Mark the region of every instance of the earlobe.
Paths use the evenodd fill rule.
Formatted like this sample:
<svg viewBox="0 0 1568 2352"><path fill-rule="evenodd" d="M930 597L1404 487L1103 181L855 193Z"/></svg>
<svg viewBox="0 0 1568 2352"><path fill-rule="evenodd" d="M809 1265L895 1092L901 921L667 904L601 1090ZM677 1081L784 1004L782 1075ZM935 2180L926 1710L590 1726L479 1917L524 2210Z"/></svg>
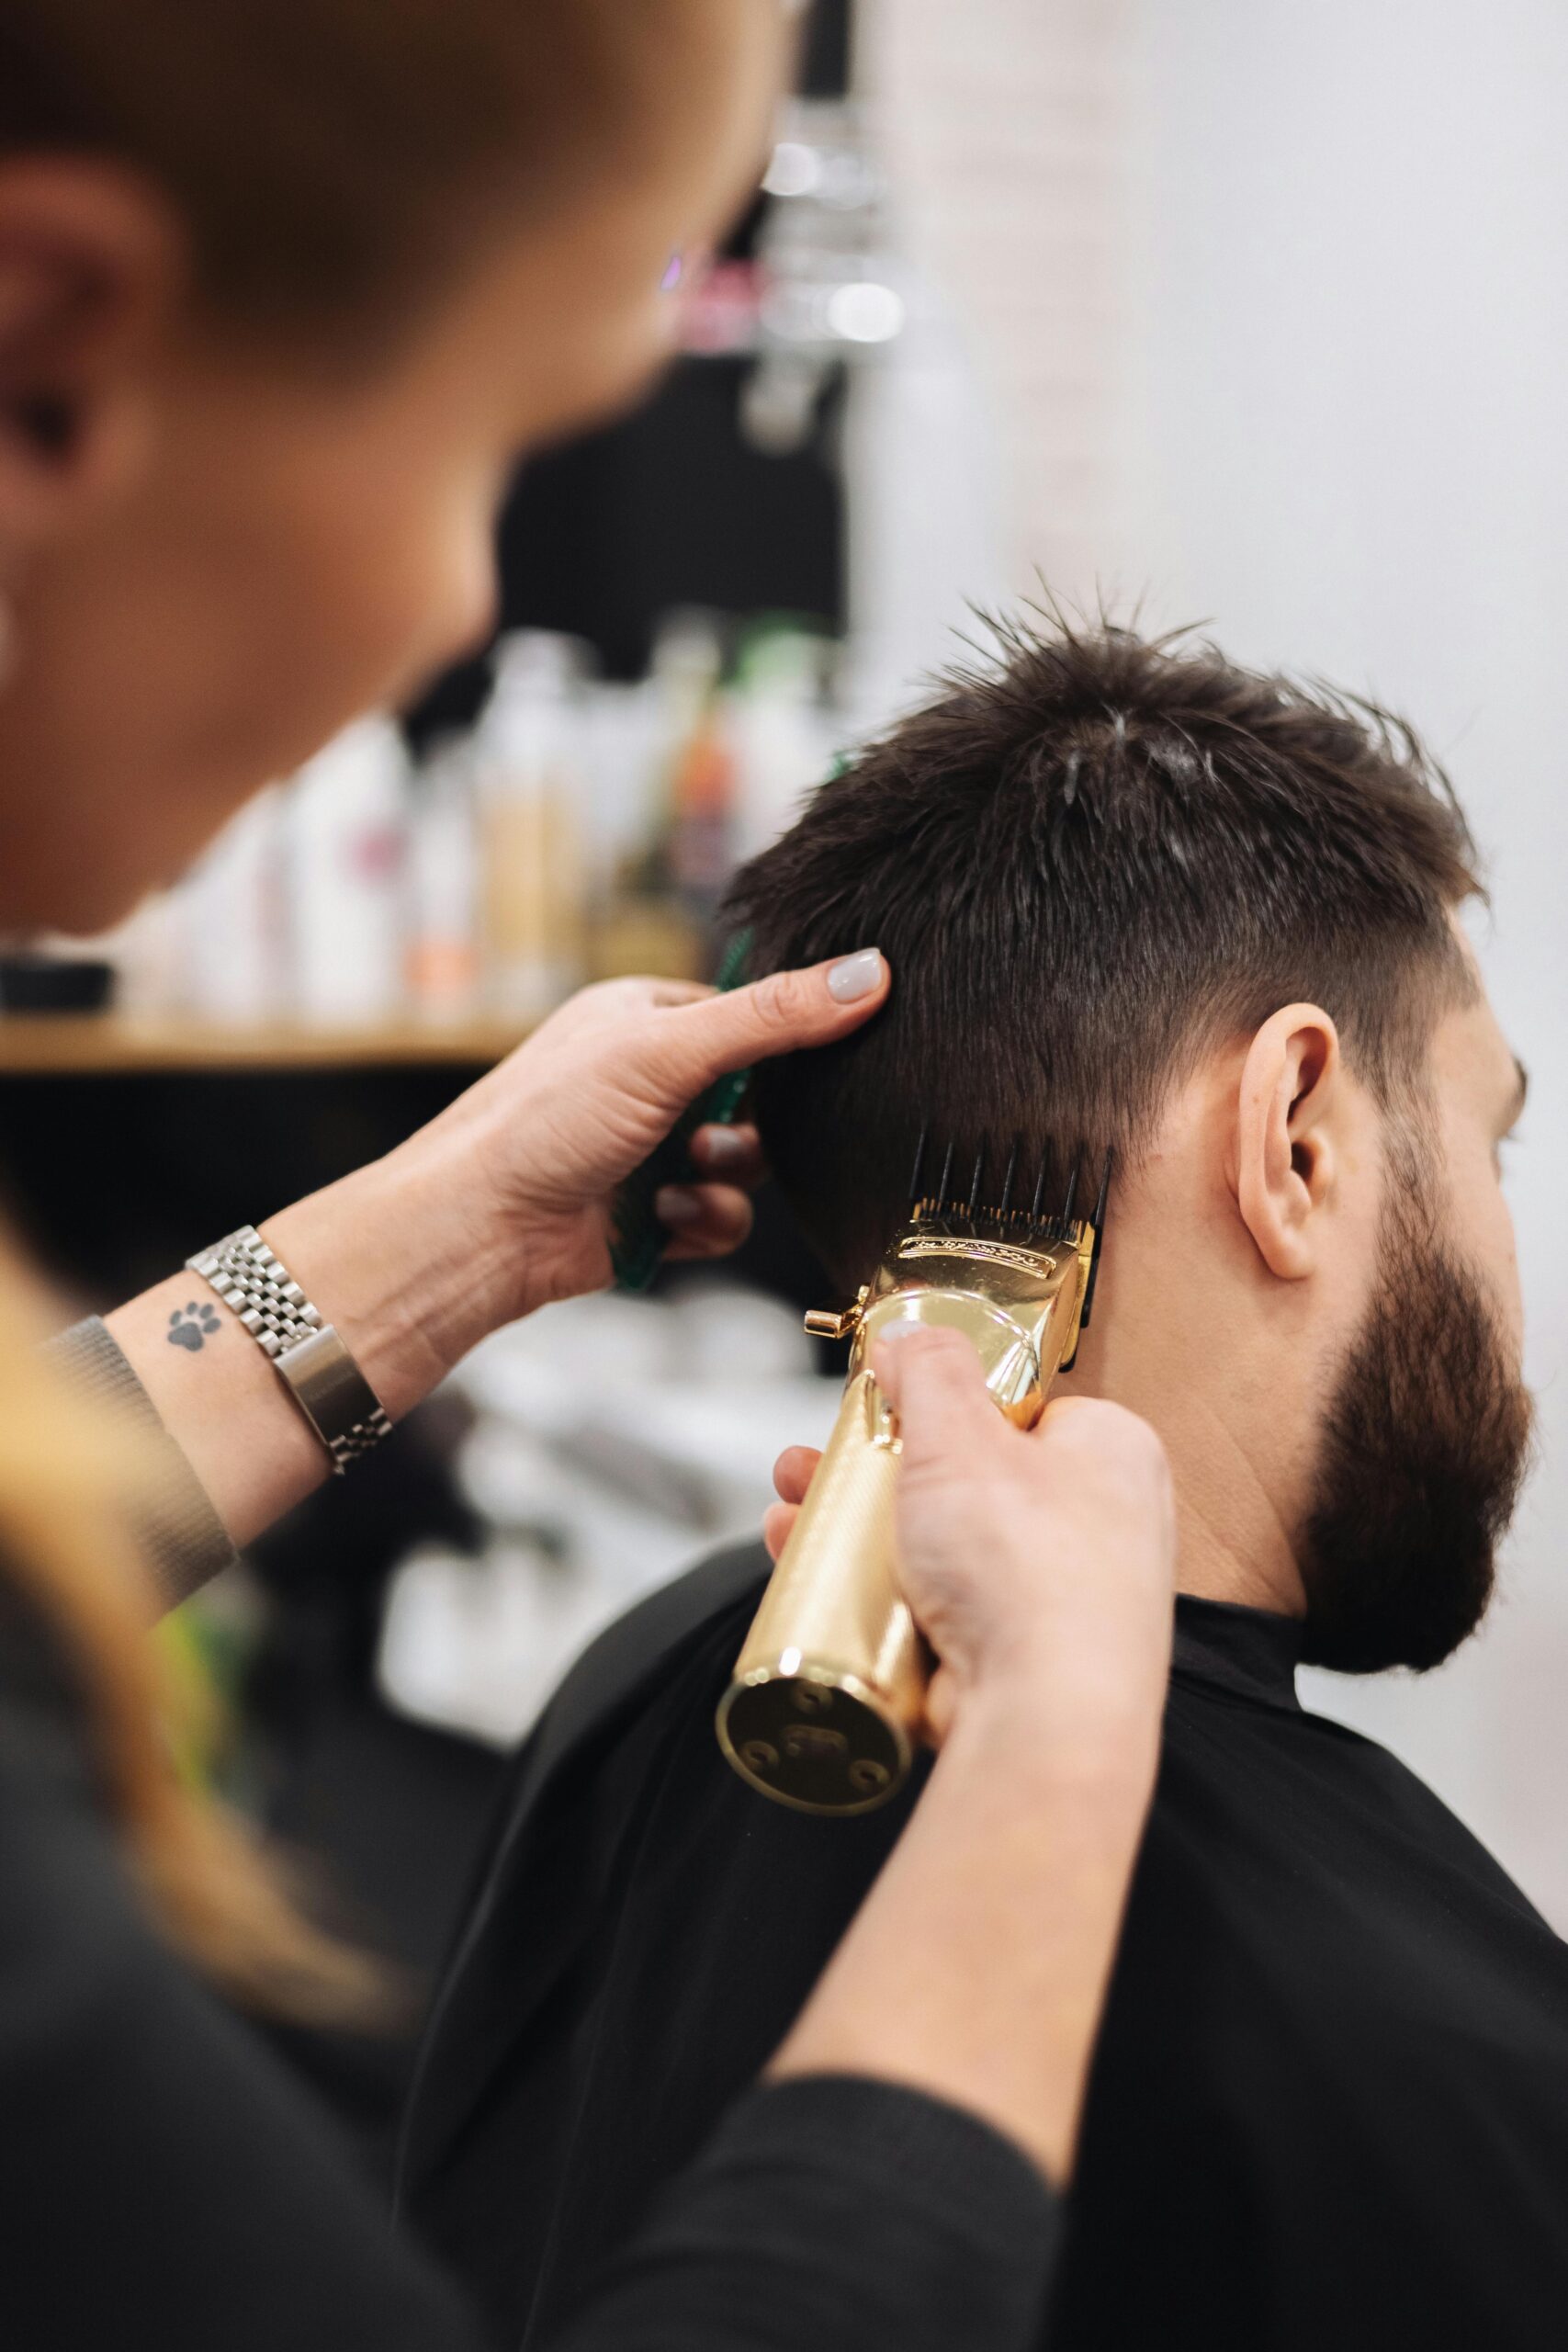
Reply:
<svg viewBox="0 0 1568 2352"><path fill-rule="evenodd" d="M0 554L22 560L59 534L78 527L85 513L120 488L143 437L148 356L174 314L183 283L183 244L174 215L159 196L132 175L89 162L23 159L0 164Z"/></svg>
<svg viewBox="0 0 1568 2352"><path fill-rule="evenodd" d="M1267 1268L1280 1280L1301 1280L1314 1272L1321 1260L1322 1208L1331 1192L1336 1171L1333 1114L1342 1088L1340 1047L1335 1023L1320 1007L1298 1002L1279 1011L1257 1032L1246 1055L1237 1091L1233 1166L1237 1211Z"/></svg>

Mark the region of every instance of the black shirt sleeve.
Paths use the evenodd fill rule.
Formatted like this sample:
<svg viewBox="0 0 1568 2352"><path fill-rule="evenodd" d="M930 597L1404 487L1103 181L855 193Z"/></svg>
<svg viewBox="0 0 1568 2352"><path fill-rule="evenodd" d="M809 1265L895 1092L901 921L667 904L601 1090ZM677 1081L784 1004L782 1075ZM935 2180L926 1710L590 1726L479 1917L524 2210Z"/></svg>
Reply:
<svg viewBox="0 0 1568 2352"><path fill-rule="evenodd" d="M752 2091L732 2111L700 2158L681 2177L561 2341L559 2352L1017 2352L1040 2344L1041 2312L1058 2233L1058 2208L1041 2177L1015 2146L969 2113L909 2088L849 2075L795 2078Z"/></svg>
<svg viewBox="0 0 1568 2352"><path fill-rule="evenodd" d="M0 2344L63 2352L132 2346L180 2352L472 2352L482 2339L455 2290L392 2234L377 2199L339 2149L328 2122L246 2030L167 1950L144 1919L111 1836L57 1731L37 1724L19 1755L17 1712L9 1709L0 1730L0 2193L6 2251L0 2264Z"/></svg>
<svg viewBox="0 0 1568 2352"><path fill-rule="evenodd" d="M0 2267L0 2344L70 2352L131 2344L186 2352L477 2352L482 2335L456 2290L389 2226L304 2095L152 1933L63 1726L0 1693L0 2187L6 2251ZM1030 2341L1055 2231L1049 2195L1021 2153L974 2118L915 2092L867 2080L818 2077L751 2092L680 2180L567 2333L567 2352L1013 2352Z"/></svg>

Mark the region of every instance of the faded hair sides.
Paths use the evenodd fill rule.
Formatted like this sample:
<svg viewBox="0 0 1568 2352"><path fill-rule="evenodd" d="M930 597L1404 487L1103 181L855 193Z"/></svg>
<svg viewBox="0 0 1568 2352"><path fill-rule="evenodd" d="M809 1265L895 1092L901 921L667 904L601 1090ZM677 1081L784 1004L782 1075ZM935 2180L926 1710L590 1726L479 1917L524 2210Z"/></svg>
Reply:
<svg viewBox="0 0 1568 2352"><path fill-rule="evenodd" d="M1247 671L1186 634L1151 640L1119 627L1075 628L1055 618L997 623L995 657L947 675L935 700L900 722L817 793L795 826L738 876L729 912L751 928L756 971L809 962L874 940L890 957L895 989L885 1013L841 1045L766 1064L757 1077L758 1113L772 1161L825 1261L839 1278L860 1280L901 1210L913 1138L922 1123L976 1142L1014 1136L1135 1165L1169 1090L1203 1053L1298 997L1321 1003L1340 1026L1349 1064L1390 1104L1418 1075L1436 1007L1474 985L1449 920L1451 908L1481 888L1474 849L1448 781L1404 721L1332 689Z"/></svg>

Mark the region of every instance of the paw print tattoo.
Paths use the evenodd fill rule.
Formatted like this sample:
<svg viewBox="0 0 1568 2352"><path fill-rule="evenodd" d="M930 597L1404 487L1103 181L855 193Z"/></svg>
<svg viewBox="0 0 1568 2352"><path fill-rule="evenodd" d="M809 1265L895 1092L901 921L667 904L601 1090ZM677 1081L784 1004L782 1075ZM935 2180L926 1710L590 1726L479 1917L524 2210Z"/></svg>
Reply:
<svg viewBox="0 0 1568 2352"><path fill-rule="evenodd" d="M184 1309L176 1308L171 1315L167 1338L169 1343L195 1352L202 1349L205 1339L219 1330L220 1321L220 1313L209 1304L190 1301Z"/></svg>

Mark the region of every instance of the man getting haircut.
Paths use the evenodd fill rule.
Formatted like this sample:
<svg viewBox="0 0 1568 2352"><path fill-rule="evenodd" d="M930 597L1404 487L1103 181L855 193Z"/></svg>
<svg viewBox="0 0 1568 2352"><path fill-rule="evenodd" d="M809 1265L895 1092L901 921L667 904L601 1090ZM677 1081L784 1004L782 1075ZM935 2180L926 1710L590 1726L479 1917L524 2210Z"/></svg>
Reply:
<svg viewBox="0 0 1568 2352"><path fill-rule="evenodd" d="M1176 1476L1182 1552L1163 1760L1089 2088L1071 2188L1069 2240L1038 2341L1044 2347L1541 2346L1568 2314L1568 1952L1461 1824L1390 1755L1298 1704L1298 1660L1358 1671L1438 1664L1479 1623L1529 1447L1519 1291L1498 1157L1524 1092L1457 917L1479 888L1474 850L1450 790L1407 727L1348 698L1243 671L1201 642L1007 628L996 663L959 676L817 795L795 827L740 875L732 901L761 970L877 939L897 976L886 1012L841 1046L772 1064L758 1078L757 1113L776 1173L831 1275L852 1293L906 1212L911 1145L919 1129L1118 1155L1094 1321L1064 1388L1126 1403L1159 1429ZM586 1654L524 1750L481 1908L436 2007L405 2149L404 2192L423 2226L524 2346L545 2335L779 2040L895 1839L920 1782L870 1816L822 1820L768 1804L728 1770L712 1720L769 1568L758 1546L710 1561L637 1610Z"/></svg>

